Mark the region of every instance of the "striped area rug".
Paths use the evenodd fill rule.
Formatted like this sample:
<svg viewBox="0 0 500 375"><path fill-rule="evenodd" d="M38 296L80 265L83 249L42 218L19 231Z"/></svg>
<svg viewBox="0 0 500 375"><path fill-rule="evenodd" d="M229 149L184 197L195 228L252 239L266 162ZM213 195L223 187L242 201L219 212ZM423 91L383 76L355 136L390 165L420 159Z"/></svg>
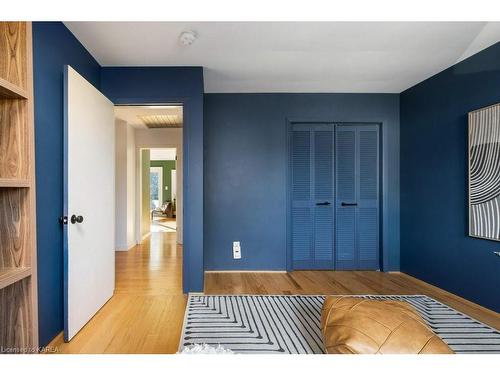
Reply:
<svg viewBox="0 0 500 375"><path fill-rule="evenodd" d="M190 295L188 300L179 350L194 344L221 345L238 353L264 353L285 354L304 353L317 354L324 353L320 329L320 317L324 296L258 296L254 295L222 296ZM421 315L433 331L439 336L457 353L500 353L500 332L425 295L391 296L370 295L368 296L358 296L372 299L405 301L410 303Z"/></svg>

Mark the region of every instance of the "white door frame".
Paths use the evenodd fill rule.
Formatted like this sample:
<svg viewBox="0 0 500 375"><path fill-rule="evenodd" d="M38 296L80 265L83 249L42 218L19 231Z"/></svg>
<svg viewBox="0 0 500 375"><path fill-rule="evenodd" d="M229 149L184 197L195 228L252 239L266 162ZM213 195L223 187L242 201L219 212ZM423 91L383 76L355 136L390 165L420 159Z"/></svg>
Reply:
<svg viewBox="0 0 500 375"><path fill-rule="evenodd" d="M172 201L177 199L177 167L176 165L176 169L172 169L171 172L171 195Z"/></svg>

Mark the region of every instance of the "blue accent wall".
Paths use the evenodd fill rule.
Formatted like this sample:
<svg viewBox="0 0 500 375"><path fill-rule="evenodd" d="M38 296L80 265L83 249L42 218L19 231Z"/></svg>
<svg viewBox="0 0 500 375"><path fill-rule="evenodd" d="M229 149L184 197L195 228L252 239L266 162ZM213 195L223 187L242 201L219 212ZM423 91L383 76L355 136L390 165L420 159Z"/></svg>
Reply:
<svg viewBox="0 0 500 375"><path fill-rule="evenodd" d="M58 220L63 211L63 73L64 65L69 64L96 87L100 87L100 66L66 27L60 22L33 22L33 48L34 70L36 182L37 239L39 332L40 345L47 345L63 328L63 232Z"/></svg>
<svg viewBox="0 0 500 375"><path fill-rule="evenodd" d="M459 63L405 91L401 95L401 267L402 271L494 310L500 313L500 259L492 253L499 250L500 243L492 241L468 237L467 178L467 115L469 111L500 102L500 42Z"/></svg>
<svg viewBox="0 0 500 375"><path fill-rule="evenodd" d="M183 190L184 203L183 244L183 286L184 292L203 292L203 95L204 91L203 72L202 67L104 67L101 71L101 90L110 100L117 104L184 103L183 148Z"/></svg>
<svg viewBox="0 0 500 375"><path fill-rule="evenodd" d="M287 266L286 242L287 176L288 163L287 138L287 121L360 122L382 122L383 156L383 184L385 192L383 198L383 256L384 270L399 270L399 94L206 94L204 109L205 130L204 135L205 158L204 189L205 216L204 221L204 248L205 270L284 270ZM232 241L241 241L242 260L232 259Z"/></svg>

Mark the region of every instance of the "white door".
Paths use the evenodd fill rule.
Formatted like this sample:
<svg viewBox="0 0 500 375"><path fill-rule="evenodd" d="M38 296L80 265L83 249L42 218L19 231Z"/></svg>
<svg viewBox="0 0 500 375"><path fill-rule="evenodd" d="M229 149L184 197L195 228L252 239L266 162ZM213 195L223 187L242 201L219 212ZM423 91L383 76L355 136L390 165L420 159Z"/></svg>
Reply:
<svg viewBox="0 0 500 375"><path fill-rule="evenodd" d="M113 103L68 65L65 70L64 81L65 92L64 135L64 214L68 220L64 228L64 316L65 320L64 335L66 341L71 340L75 335L113 295L115 283L115 265L114 261L115 241L114 237L115 229L115 140Z"/></svg>

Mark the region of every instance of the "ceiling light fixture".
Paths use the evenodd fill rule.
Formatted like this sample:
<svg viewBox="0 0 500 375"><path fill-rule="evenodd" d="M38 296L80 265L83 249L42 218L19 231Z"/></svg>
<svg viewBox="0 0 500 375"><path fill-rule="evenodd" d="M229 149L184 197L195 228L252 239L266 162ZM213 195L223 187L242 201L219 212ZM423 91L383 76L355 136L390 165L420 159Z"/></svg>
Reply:
<svg viewBox="0 0 500 375"><path fill-rule="evenodd" d="M179 35L179 39L180 43L184 46L188 46L194 43L194 42L197 38L197 34L193 31L184 31Z"/></svg>
<svg viewBox="0 0 500 375"><path fill-rule="evenodd" d="M147 106L141 106L141 107L149 109L175 109L183 107L179 105L149 105Z"/></svg>

